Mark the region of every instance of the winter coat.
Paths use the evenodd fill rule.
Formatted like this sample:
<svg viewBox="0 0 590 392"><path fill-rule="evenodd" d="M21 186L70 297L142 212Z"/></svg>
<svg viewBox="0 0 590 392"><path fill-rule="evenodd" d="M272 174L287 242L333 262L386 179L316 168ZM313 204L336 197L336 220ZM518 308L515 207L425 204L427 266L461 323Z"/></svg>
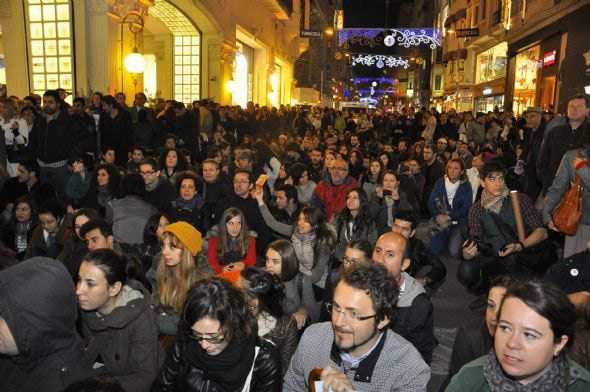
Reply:
<svg viewBox="0 0 590 392"><path fill-rule="evenodd" d="M39 224L33 231L24 259L37 256L48 257L56 259L63 262L71 252L69 237L75 234L71 226L69 218L65 218L61 224L55 237L55 241L48 249L44 236L44 228Z"/></svg>
<svg viewBox="0 0 590 392"><path fill-rule="evenodd" d="M359 186L358 181L351 176L347 176L344 180L343 184L339 185L333 185L331 177L326 177L317 184L316 188L311 200L310 205L314 207L319 208L325 213L327 220L331 220L332 216L345 206L347 194L350 190Z"/></svg>
<svg viewBox="0 0 590 392"><path fill-rule="evenodd" d="M167 213L172 201L176 200L177 196L177 192L173 185L169 181L162 177L160 177L156 180L159 182L157 186L154 190L150 191L146 191L144 198L145 201L153 205L158 211Z"/></svg>
<svg viewBox="0 0 590 392"><path fill-rule="evenodd" d="M287 314L277 319L275 327L272 330L261 337L268 340L273 343L279 352L280 356L281 367L282 375L284 376L288 368L291 359L297 347L299 339L299 333L295 319L290 315Z"/></svg>
<svg viewBox="0 0 590 392"><path fill-rule="evenodd" d="M64 110L60 110L57 118L48 123L45 116L38 116L29 135L29 143L33 156L45 163L54 163L68 160L78 150L78 138L76 126L70 116Z"/></svg>
<svg viewBox="0 0 590 392"><path fill-rule="evenodd" d="M18 252L17 248L16 239L16 223L6 225L2 230L2 235L1 240L4 245L8 248L15 251L17 254L17 259L23 261L26 251ZM31 241L33 232L37 225L35 222L31 222L30 228L27 231L26 236L27 244Z"/></svg>
<svg viewBox="0 0 590 392"><path fill-rule="evenodd" d="M404 279L404 285L403 290L398 301L396 316L390 325L392 330L406 339L419 351L422 357L427 364L431 364L433 352L438 343L434 334L433 319L433 305L426 295L423 287L417 283L411 276L404 272L402 275Z"/></svg>
<svg viewBox="0 0 590 392"><path fill-rule="evenodd" d="M220 172L217 181L210 183L203 180L199 180L197 187L198 194L208 203L211 208L211 212L215 212L217 204L222 200L233 192L232 186L225 175Z"/></svg>
<svg viewBox="0 0 590 392"><path fill-rule="evenodd" d="M425 267L430 266L430 271L423 276L431 281L430 285L435 285L446 277L447 271L444 263L426 247L422 241L414 237L408 243L411 262L406 272L412 276L415 277L420 270Z"/></svg>
<svg viewBox="0 0 590 392"><path fill-rule="evenodd" d="M212 212L209 204L199 196L195 196L195 206L192 210L184 207L180 203L179 205L180 200L172 201L169 209L170 211L170 222L173 223L180 221L186 222L194 227L204 236L211 227L212 225Z"/></svg>
<svg viewBox="0 0 590 392"><path fill-rule="evenodd" d="M467 219L467 215L472 204L472 188L469 182L467 181L459 185L452 202L452 206L449 206L445 184L445 178L443 177L436 182L428 200L427 205L431 215L434 217L443 213L438 208L435 202L436 199L444 200L445 204L449 207L451 221L456 221L459 223L465 223Z"/></svg>
<svg viewBox="0 0 590 392"><path fill-rule="evenodd" d="M99 124L99 129L101 141L101 148L109 147L113 147L115 151L115 164L123 168L127 162L128 157L128 153L132 151L134 139L132 121L130 113L127 110L120 108L116 117L113 119L109 113L104 112L100 115Z"/></svg>
<svg viewBox="0 0 590 392"><path fill-rule="evenodd" d="M86 195L90 187L91 181L91 173L86 173L85 178L84 178L78 173L73 173L68 180L66 184L66 195L72 202L77 203L81 201Z"/></svg>
<svg viewBox="0 0 590 392"><path fill-rule="evenodd" d="M107 203L106 214L105 220L110 224L112 224L114 239L117 243L134 244L138 244L143 243L143 229L152 215L158 212L154 206L144 201L140 197L130 195L120 199L112 200Z"/></svg>
<svg viewBox="0 0 590 392"><path fill-rule="evenodd" d="M12 357L0 356L0 389L4 392L60 392L73 383L91 376L92 372L90 364L84 356L83 343L75 328L77 316L77 303L74 284L66 269L60 262L47 258L35 257L0 272L0 313L14 337L20 355Z"/></svg>
<svg viewBox="0 0 590 392"><path fill-rule="evenodd" d="M151 392L170 392L174 391L193 392L227 392L220 389L215 381L209 379L195 359L190 356L191 345L199 344L184 335L176 339L163 367L152 387ZM281 392L282 376L278 353L269 341L259 340L257 345L260 349L255 360L250 387L250 392ZM243 366L251 366L249 363Z"/></svg>
<svg viewBox="0 0 590 392"><path fill-rule="evenodd" d="M159 345L158 332L155 315L150 305L150 294L138 281L130 280L123 287L117 297L116 306L110 314L100 315L95 311L81 311L81 330L85 345L85 355L91 363L100 363L104 365L95 369L96 374L102 376L106 375L114 377L123 387L128 392L140 392L147 391L157 374L159 367L163 362L164 356L163 352Z"/></svg>
<svg viewBox="0 0 590 392"><path fill-rule="evenodd" d="M347 245L351 242L357 239L364 239L374 244L377 239L378 234L376 225L374 221L370 219L367 212L367 223L361 227L357 225L350 226L349 221L344 220L339 224L338 218L340 213L335 215L330 223L335 227L337 234L337 241L334 250L334 255L339 261L343 257L346 250ZM351 216L351 220L354 221L354 220Z"/></svg>
<svg viewBox="0 0 590 392"><path fill-rule="evenodd" d="M368 213L375 221L377 229L377 234L381 235L386 232L391 231L391 227L388 223L388 218L390 214L389 210L391 209L391 217L393 217L398 210L408 210L413 208L411 203L410 203L406 194L404 191L398 190L399 197L398 201L389 206L385 198L379 198L375 193L373 199L369 201Z"/></svg>
<svg viewBox="0 0 590 392"><path fill-rule="evenodd" d="M39 205L46 200L57 197L55 190L51 184L39 181L36 182L29 191L26 182L19 182L18 177L14 177L7 180L1 188L0 197L0 211L5 211L7 203L15 203L19 197L29 194Z"/></svg>

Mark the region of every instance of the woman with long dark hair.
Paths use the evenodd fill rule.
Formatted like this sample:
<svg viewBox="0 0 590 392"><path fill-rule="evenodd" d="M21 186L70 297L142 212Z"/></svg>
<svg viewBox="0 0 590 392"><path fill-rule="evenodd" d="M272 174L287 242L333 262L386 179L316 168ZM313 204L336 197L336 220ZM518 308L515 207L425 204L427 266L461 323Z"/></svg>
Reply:
<svg viewBox="0 0 590 392"><path fill-rule="evenodd" d="M379 181L384 170L383 162L379 159L371 159L368 170L363 173L360 178L359 183L361 187L366 193L369 197L374 194L375 190L379 185Z"/></svg>
<svg viewBox="0 0 590 392"><path fill-rule="evenodd" d="M274 343L279 352L281 361L281 368L283 377L287 370L292 356L297 348L298 338L298 331L296 323L292 316L285 312L283 305L284 291L284 284L278 276L264 270L251 267L241 271L241 285L250 299L250 305L258 324L258 336L269 340Z"/></svg>
<svg viewBox="0 0 590 392"><path fill-rule="evenodd" d="M26 195L20 197L15 203L9 222L2 230L2 241L6 247L13 250L16 254L17 260L23 261L30 239L31 240L33 231L37 225L37 206L35 201L30 196Z"/></svg>
<svg viewBox="0 0 590 392"><path fill-rule="evenodd" d="M339 261L342 259L347 245L354 240L359 239L366 239L373 244L377 239L377 228L374 219L368 214L368 198L366 193L360 188L353 188L347 193L346 204L332 219L330 223L335 227L337 235L337 241L335 246L334 255Z"/></svg>
<svg viewBox="0 0 590 392"><path fill-rule="evenodd" d="M91 181L90 187L84 198L79 203L81 207L95 208L103 217L106 215L106 209L108 202L119 197L119 187L121 175L117 167L111 164L99 164L96 168Z"/></svg>
<svg viewBox="0 0 590 392"><path fill-rule="evenodd" d="M281 167L281 163L268 144L262 140L258 140L253 145L256 155L256 166L268 176L267 183L272 193L275 188L275 182L279 175L279 171Z"/></svg>
<svg viewBox="0 0 590 392"><path fill-rule="evenodd" d="M180 172L182 172L188 169L188 164L184 155L179 149L175 148L167 148L161 153L159 161L161 169L161 175L170 181L174 185L176 184L176 180Z"/></svg>
<svg viewBox="0 0 590 392"><path fill-rule="evenodd" d="M590 390L590 373L577 363L566 357L566 348L572 344L574 336L576 316L574 305L569 301L565 293L548 282L532 280L510 286L503 297L494 338L494 348L487 354L465 365L453 379L446 391L544 391L569 392Z"/></svg>
<svg viewBox="0 0 590 392"><path fill-rule="evenodd" d="M378 235L391 231L393 223L393 217L398 210L405 210L412 209L412 206L405 191L400 185L399 175L393 171L389 170L385 170L381 177L379 186L375 188L375 192L371 197L371 202L369 205L369 214L375 220L377 227Z"/></svg>
<svg viewBox="0 0 590 392"><path fill-rule="evenodd" d="M271 347L271 343L261 340L257 335L257 323L247 298L243 290L220 278L214 277L196 283L189 291L184 307L182 322L179 328L179 336L175 339L173 348L152 388L153 392L177 391L196 392L237 391L280 392L282 375L278 353Z"/></svg>

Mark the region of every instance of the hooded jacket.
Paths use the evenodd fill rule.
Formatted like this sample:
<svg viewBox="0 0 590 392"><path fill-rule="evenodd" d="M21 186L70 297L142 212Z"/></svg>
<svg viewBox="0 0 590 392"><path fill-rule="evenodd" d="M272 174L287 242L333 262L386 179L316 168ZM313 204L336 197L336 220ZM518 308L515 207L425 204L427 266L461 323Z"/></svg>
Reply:
<svg viewBox="0 0 590 392"><path fill-rule="evenodd" d="M123 287L117 298L116 307L109 315L100 315L94 311L81 311L82 327L82 335L86 344L85 355L93 364L98 362L104 365L96 369L97 375L109 375L118 380L127 392L136 392L147 391L156 376L160 364L165 360L158 341L158 329L154 312L150 306L150 295L140 282L131 279Z"/></svg>
<svg viewBox="0 0 590 392"><path fill-rule="evenodd" d="M404 281L402 289L398 300L396 317L391 324L393 331L397 333L413 344L427 364L431 363L434 348L439 344L434 334L433 321L433 306L430 300L426 295L425 289L406 273L402 273Z"/></svg>
<svg viewBox="0 0 590 392"><path fill-rule="evenodd" d="M0 389L4 392L60 392L71 384L91 376L91 366L84 356L82 341L76 331L77 305L75 290L70 274L62 263L48 258L35 257L0 272L0 316L4 319L13 335L19 352L18 356L10 357L0 356Z"/></svg>

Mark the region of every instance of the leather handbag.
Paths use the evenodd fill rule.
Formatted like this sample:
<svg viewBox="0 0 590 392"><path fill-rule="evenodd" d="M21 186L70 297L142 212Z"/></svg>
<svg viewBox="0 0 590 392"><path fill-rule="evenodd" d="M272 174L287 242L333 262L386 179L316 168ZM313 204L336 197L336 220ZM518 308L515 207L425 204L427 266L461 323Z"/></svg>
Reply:
<svg viewBox="0 0 590 392"><path fill-rule="evenodd" d="M16 144L11 145L7 145L7 158L8 162L13 163L22 163L28 161L32 159L32 155L31 150L29 145L23 144Z"/></svg>
<svg viewBox="0 0 590 392"><path fill-rule="evenodd" d="M552 212L552 218L554 226L561 232L567 235L572 236L576 234L582 215L582 182L580 177L576 174L575 181L570 188L563 195L560 201Z"/></svg>

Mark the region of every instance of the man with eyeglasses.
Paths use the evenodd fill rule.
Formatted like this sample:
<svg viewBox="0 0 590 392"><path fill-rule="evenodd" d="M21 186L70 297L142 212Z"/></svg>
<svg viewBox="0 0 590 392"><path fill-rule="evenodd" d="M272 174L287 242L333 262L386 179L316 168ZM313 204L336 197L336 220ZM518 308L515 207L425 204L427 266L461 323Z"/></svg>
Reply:
<svg viewBox="0 0 590 392"><path fill-rule="evenodd" d="M352 189L359 187L358 182L356 179L348 175L348 163L344 160L340 158L333 161L330 171L330 177L322 179L317 185L311 200L310 205L323 210L329 222L333 215L342 209L345 205L348 192Z"/></svg>
<svg viewBox="0 0 590 392"><path fill-rule="evenodd" d="M153 158L147 158L142 161L139 174L143 177L146 190L144 200L148 203L152 204L159 211L168 213L171 205L171 202L176 200L177 196L176 188L165 178L160 176L160 169L158 161Z"/></svg>
<svg viewBox="0 0 590 392"><path fill-rule="evenodd" d="M374 263L381 264L389 271L389 276L401 287L396 309L396 317L391 320L390 327L397 333L413 344L427 364L431 364L433 352L438 343L434 334L433 319L433 306L423 286L417 283L414 278L406 272L411 263L407 239L401 234L394 232L389 232L381 236L377 241L374 248L372 258Z"/></svg>
<svg viewBox="0 0 590 392"><path fill-rule="evenodd" d="M313 369L322 367L321 378L325 392L329 387L333 392L353 391L374 392L391 391L424 391L430 377L430 371L415 348L403 338L387 327L395 317L399 291L399 287L384 267L376 264L367 263L344 271L340 276L335 289L333 301L327 305L331 315L331 322L317 323L307 328L292 359L284 380L283 391L308 391L308 376Z"/></svg>
<svg viewBox="0 0 590 392"><path fill-rule="evenodd" d="M483 189L480 200L471 207L468 216L468 239L464 242L462 250L463 259L458 270L459 281L472 293L481 296L469 306L474 309L485 306L482 295L488 291L490 282L494 277L504 274L544 274L544 270L553 262L553 257L547 232L540 214L530 197L523 193L518 194L526 238L521 241L518 236L511 198L505 182L506 171L501 163L492 161L485 164L481 172L480 182ZM530 260L535 260L536 265L532 265Z"/></svg>

